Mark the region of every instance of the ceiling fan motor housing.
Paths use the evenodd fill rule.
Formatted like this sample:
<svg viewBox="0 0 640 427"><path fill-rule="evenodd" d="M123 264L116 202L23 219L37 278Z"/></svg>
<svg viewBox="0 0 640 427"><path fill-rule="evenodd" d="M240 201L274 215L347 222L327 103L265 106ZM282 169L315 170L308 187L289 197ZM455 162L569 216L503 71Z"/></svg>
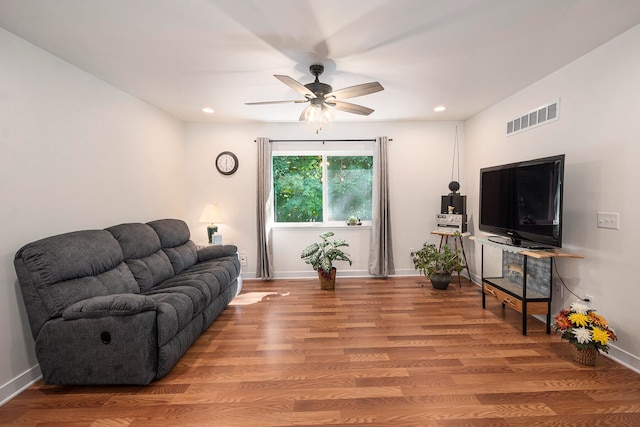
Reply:
<svg viewBox="0 0 640 427"><path fill-rule="evenodd" d="M311 74L318 78L318 76L322 74L324 70L324 66L321 64L312 64L309 68Z"/></svg>
<svg viewBox="0 0 640 427"><path fill-rule="evenodd" d="M325 95L333 92L333 87L327 84L319 82L318 76L324 72L324 66L320 64L314 64L309 67L310 72L315 76L315 80L316 81L303 85L316 95L317 98L313 99L310 99L311 103L321 105Z"/></svg>
<svg viewBox="0 0 640 427"><path fill-rule="evenodd" d="M327 84L316 81L317 82L310 83L303 85L316 95L316 99L320 99L320 100L324 99L324 95L331 93L333 90L332 86ZM315 101L312 98L311 101Z"/></svg>

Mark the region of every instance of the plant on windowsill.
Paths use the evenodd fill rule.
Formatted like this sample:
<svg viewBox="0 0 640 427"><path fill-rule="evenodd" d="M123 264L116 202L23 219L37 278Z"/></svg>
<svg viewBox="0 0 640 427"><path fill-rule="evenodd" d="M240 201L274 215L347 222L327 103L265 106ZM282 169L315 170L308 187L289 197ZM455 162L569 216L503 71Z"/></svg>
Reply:
<svg viewBox="0 0 640 427"><path fill-rule="evenodd" d="M350 216L347 221L347 225L352 226L358 225L362 225L362 223L359 217L355 216Z"/></svg>
<svg viewBox="0 0 640 427"><path fill-rule="evenodd" d="M345 261L352 265L352 261L347 253L339 248L350 246L343 240L329 240L329 238L335 236L333 232L330 231L320 234L321 242L311 244L304 249L301 254L301 258L305 260L305 263L310 264L317 273L321 283L321 289L334 289L335 285L336 268L332 266L334 261Z"/></svg>
<svg viewBox="0 0 640 427"><path fill-rule="evenodd" d="M414 268L418 270L429 279L435 289L443 290L447 288L450 282L452 272L461 272L464 267L461 261L459 249L454 249L445 244L439 250L435 245L424 243L421 249L411 253Z"/></svg>
<svg viewBox="0 0 640 427"><path fill-rule="evenodd" d="M617 339L615 333L608 325L606 319L586 304L582 302L574 302L569 308L563 309L555 317L554 330L562 332L562 339L567 339L572 346L572 355L574 360L579 363L590 366L595 365L596 356L599 350L607 354L609 349L608 342Z"/></svg>

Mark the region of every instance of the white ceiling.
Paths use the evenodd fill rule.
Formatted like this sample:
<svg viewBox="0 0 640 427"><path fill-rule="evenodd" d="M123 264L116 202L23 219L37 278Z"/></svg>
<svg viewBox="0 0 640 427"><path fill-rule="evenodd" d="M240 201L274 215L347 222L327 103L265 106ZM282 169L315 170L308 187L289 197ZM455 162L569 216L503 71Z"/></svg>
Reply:
<svg viewBox="0 0 640 427"><path fill-rule="evenodd" d="M322 63L326 69L320 80L337 88L378 80L386 90L348 101L376 109L368 118L337 111L336 121L375 120L463 120L522 89L639 23L640 0L243 0L0 0L0 26L82 69L185 121L296 121L305 104L246 106L243 102L301 99L300 95L272 76L283 73L305 84L314 80L307 68L314 63ZM432 108L440 104L448 106L445 112L435 113ZM207 116L200 109L210 105L216 112Z"/></svg>

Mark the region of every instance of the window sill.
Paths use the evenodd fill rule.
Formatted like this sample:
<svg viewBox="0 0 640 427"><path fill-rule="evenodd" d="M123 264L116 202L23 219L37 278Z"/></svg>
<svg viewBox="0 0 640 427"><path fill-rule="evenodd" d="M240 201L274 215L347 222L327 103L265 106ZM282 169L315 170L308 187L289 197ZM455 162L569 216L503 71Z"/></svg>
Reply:
<svg viewBox="0 0 640 427"><path fill-rule="evenodd" d="M371 224L372 223L368 222L361 225L357 225L351 226L344 223L335 223L331 224L319 223L306 223L284 224L274 224L272 228L279 230L295 230L324 229L352 229L356 230L363 229L371 230Z"/></svg>

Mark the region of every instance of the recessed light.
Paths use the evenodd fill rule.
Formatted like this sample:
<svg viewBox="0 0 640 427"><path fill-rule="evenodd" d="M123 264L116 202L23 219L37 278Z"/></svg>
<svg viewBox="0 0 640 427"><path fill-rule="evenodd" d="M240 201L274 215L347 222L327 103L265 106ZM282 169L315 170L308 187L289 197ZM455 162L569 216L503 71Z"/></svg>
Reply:
<svg viewBox="0 0 640 427"><path fill-rule="evenodd" d="M434 107L434 111L439 112L445 111L446 109L446 107L442 105L441 105Z"/></svg>
<svg viewBox="0 0 640 427"><path fill-rule="evenodd" d="M214 110L213 109L209 107L206 107L202 109L202 111L209 114L214 113Z"/></svg>

